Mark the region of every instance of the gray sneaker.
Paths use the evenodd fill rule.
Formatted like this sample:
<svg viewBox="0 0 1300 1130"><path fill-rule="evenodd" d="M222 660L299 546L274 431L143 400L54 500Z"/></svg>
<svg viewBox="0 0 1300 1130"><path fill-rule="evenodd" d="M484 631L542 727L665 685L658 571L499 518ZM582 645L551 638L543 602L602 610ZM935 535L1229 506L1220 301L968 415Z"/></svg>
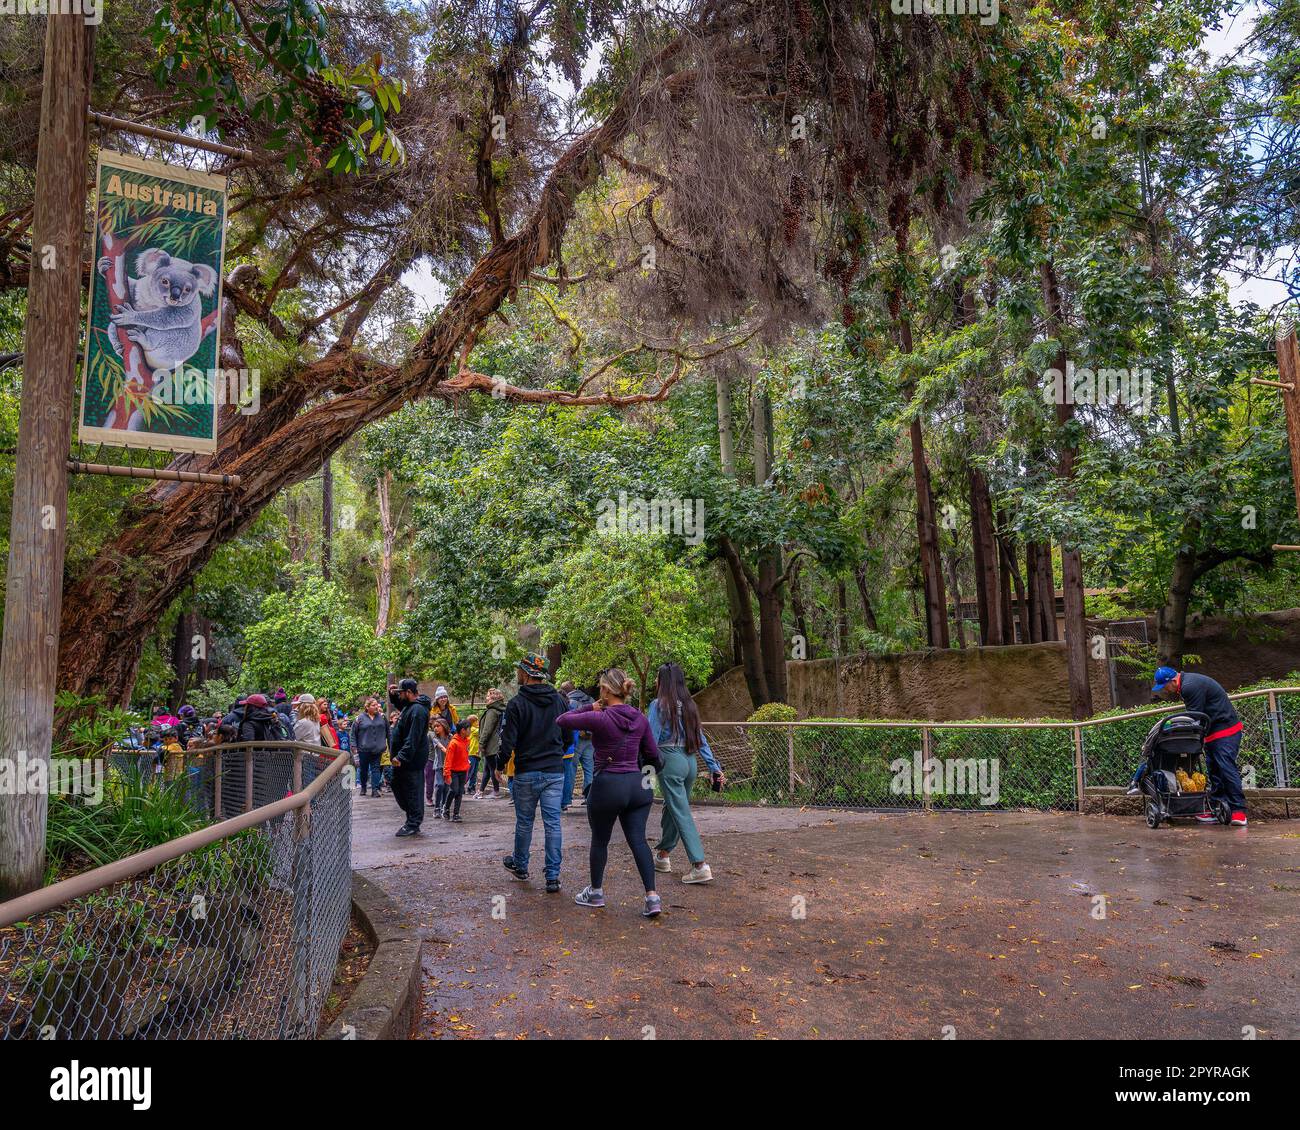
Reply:
<svg viewBox="0 0 1300 1130"><path fill-rule="evenodd" d="M588 884L575 898L575 902L580 905L595 908L602 908L606 905L603 893L594 892Z"/></svg>
<svg viewBox="0 0 1300 1130"><path fill-rule="evenodd" d="M645 895L644 906L642 913L643 917L652 918L658 916L661 912L662 908L661 897L656 893Z"/></svg>

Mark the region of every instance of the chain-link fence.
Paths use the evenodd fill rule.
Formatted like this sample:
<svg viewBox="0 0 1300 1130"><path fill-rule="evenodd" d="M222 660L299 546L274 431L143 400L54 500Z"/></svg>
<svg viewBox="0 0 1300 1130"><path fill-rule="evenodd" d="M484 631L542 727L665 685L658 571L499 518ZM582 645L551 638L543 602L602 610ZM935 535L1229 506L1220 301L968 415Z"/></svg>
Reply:
<svg viewBox="0 0 1300 1130"><path fill-rule="evenodd" d="M1157 718L1180 708L1171 706L1073 724L1065 722L877 722L837 720L790 722L705 723L704 734L729 780L725 791L712 792L707 772L696 777L696 800L724 803L842 808L945 809L1007 808L1079 809L1086 790L1127 785L1139 762L1143 740ZM1300 690L1291 688L1232 695L1244 727L1239 760L1247 788L1276 789L1300 785Z"/></svg>
<svg viewBox="0 0 1300 1130"><path fill-rule="evenodd" d="M159 788L187 787L198 808L225 821L127 859L0 905L0 1038L109 1038L114 1039L313 1038L333 980L339 948L348 926L351 903L351 780L346 757L336 759L296 742L198 751Z"/></svg>

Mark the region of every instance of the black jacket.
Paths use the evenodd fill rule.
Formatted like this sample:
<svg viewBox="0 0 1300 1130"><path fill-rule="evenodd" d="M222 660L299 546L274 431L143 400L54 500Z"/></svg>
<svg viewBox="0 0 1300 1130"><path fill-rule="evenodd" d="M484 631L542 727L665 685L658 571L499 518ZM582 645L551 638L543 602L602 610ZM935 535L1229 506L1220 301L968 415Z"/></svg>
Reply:
<svg viewBox="0 0 1300 1130"><path fill-rule="evenodd" d="M1182 673L1180 688L1182 700L1188 709L1205 713L1210 717L1209 733L1236 725L1239 718L1223 687L1209 676L1193 673Z"/></svg>
<svg viewBox="0 0 1300 1130"><path fill-rule="evenodd" d="M431 701L427 695L420 694L414 703L404 705L398 722L391 732L391 757L394 769L423 770L428 760L429 752L429 728Z"/></svg>
<svg viewBox="0 0 1300 1130"><path fill-rule="evenodd" d="M246 706L239 727L239 741L274 741L281 740L278 716L275 712L265 707L255 706Z"/></svg>
<svg viewBox="0 0 1300 1130"><path fill-rule="evenodd" d="M390 728L386 718L382 713L377 714L373 719L363 711L352 724L350 745L353 752L373 754L378 753L382 754L387 747L390 734Z"/></svg>
<svg viewBox="0 0 1300 1130"><path fill-rule="evenodd" d="M569 709L567 700L551 684L523 684L509 703L501 722L499 756L504 764L514 750L514 775L530 772L562 773L564 769L563 753L571 732L562 732L555 720Z"/></svg>

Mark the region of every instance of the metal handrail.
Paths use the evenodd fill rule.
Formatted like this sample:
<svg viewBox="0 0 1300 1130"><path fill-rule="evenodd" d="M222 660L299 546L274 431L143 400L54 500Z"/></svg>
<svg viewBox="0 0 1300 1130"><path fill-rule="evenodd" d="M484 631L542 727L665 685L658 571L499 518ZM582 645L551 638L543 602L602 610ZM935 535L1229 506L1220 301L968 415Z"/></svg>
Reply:
<svg viewBox="0 0 1300 1130"><path fill-rule="evenodd" d="M1076 721L952 721L906 720L833 719L776 721L772 720L728 722L701 722L706 726L786 727L793 726L832 727L838 726L935 729L940 728L1003 729L1068 729L1087 727L1175 712L1187 708L1174 705ZM1300 693L1300 687L1275 687L1229 694L1229 699L1235 700L1273 695Z"/></svg>
<svg viewBox="0 0 1300 1130"><path fill-rule="evenodd" d="M223 752L237 750L287 749L330 757L331 763L302 791L165 843L28 893L0 904L0 928L8 927L68 902L112 885L285 814L304 808L339 774L350 759L327 747L294 741L268 741L260 742L222 743L196 752Z"/></svg>

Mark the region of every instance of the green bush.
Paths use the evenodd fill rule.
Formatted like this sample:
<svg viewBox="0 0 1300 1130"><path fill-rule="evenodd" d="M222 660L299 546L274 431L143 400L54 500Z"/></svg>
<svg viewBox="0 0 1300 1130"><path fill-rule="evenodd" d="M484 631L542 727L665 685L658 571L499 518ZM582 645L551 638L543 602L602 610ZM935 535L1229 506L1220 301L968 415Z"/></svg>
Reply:
<svg viewBox="0 0 1300 1130"><path fill-rule="evenodd" d="M787 748L788 732L783 726L756 726L745 730L751 748L754 785L761 797L775 800L780 798L787 782L788 756ZM798 710L784 703L774 702L761 706L748 717L747 722L794 722L798 717Z"/></svg>
<svg viewBox="0 0 1300 1130"><path fill-rule="evenodd" d="M845 805L859 807L891 807L921 802L921 798L895 793L891 787L895 775L889 766L898 759L912 760L913 753L921 748L920 728L906 727L841 725L798 727L795 732L796 798L802 803L813 805ZM822 722L846 720L817 718L804 721Z"/></svg>
<svg viewBox="0 0 1300 1130"><path fill-rule="evenodd" d="M189 802L186 779L162 783L133 769L123 772L114 772L107 783L101 804L85 804L81 798L52 792L47 816L47 883L89 867L97 867L178 838L204 826L207 821Z"/></svg>

